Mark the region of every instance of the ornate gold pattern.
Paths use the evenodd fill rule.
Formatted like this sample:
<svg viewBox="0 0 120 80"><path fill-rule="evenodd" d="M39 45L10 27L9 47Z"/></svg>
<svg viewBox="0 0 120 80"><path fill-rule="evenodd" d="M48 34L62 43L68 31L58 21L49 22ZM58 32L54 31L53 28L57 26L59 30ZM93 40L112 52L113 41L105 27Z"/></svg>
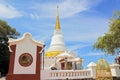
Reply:
<svg viewBox="0 0 120 80"><path fill-rule="evenodd" d="M103 59L100 59L97 64L96 69L96 80L113 80L112 77L112 76L111 72L110 67L107 61Z"/></svg>

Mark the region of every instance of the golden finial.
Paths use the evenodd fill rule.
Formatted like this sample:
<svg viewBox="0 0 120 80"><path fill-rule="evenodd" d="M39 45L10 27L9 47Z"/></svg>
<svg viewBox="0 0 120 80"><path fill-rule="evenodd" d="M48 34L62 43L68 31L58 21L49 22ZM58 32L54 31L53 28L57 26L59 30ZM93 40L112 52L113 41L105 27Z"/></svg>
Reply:
<svg viewBox="0 0 120 80"><path fill-rule="evenodd" d="M59 15L58 8L59 8L57 4L57 8L56 19L56 23L55 28L56 30L60 30L60 26Z"/></svg>

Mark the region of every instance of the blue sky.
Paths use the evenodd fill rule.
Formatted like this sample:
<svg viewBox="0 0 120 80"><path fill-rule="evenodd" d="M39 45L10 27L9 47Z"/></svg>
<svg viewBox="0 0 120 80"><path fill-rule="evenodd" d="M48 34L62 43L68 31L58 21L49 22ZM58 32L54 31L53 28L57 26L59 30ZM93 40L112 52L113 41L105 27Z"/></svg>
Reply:
<svg viewBox="0 0 120 80"><path fill-rule="evenodd" d="M104 33L108 31L109 25L109 20L112 16L114 11L116 10L120 10L120 4L119 6L120 0L0 0L0 19L2 19L8 22L8 24L17 29L17 31L21 33L21 34L20 38L25 32L30 32L32 35L34 39L44 41L46 44L46 50L49 46L51 37L53 33L55 24L56 11L56 7L57 3L59 6L59 10L60 20L62 31L66 45L68 49L74 51L78 56L83 58L84 60L83 66L85 67L89 62L94 61L92 62L97 62L100 58L104 58L110 63L114 62L114 60L115 56L110 56L112 55L105 56L105 53L100 51L92 50L92 45L94 44L98 37L104 35Z"/></svg>

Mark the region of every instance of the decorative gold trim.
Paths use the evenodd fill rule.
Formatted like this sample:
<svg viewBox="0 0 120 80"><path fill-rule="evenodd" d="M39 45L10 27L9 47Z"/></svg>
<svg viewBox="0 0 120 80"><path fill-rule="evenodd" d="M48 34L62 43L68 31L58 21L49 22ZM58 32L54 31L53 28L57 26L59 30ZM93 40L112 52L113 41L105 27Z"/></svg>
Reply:
<svg viewBox="0 0 120 80"><path fill-rule="evenodd" d="M55 31L56 30L60 30L60 26L59 15L58 8L60 7L57 6L56 19Z"/></svg>
<svg viewBox="0 0 120 80"><path fill-rule="evenodd" d="M54 57L58 55L64 51L49 51L45 53L45 56L48 57Z"/></svg>

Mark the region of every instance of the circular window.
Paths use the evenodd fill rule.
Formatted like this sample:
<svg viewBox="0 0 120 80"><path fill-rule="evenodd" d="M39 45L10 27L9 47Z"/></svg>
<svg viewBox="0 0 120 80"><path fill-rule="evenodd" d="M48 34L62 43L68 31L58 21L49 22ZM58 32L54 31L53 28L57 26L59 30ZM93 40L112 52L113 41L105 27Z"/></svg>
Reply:
<svg viewBox="0 0 120 80"><path fill-rule="evenodd" d="M19 60L19 64L22 66L27 67L31 65L33 61L33 60L32 56L28 53L22 53L24 54L20 55Z"/></svg>

